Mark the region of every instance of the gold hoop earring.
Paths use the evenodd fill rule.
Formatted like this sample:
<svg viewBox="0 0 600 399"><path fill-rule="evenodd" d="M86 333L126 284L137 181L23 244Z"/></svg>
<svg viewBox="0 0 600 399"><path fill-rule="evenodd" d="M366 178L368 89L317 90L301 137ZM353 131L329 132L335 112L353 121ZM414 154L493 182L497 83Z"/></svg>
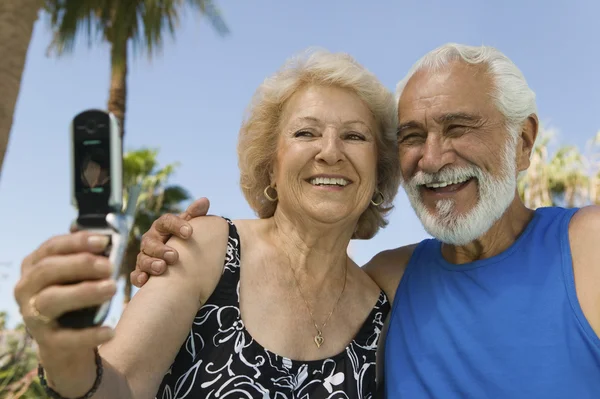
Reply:
<svg viewBox="0 0 600 399"><path fill-rule="evenodd" d="M377 190L373 196L371 200L371 204L377 207L378 206L380 206L385 200L385 199L382 193L378 190ZM377 198L378 200L375 199Z"/></svg>
<svg viewBox="0 0 600 399"><path fill-rule="evenodd" d="M271 202L273 202L277 201L278 197L277 190L269 185L270 186L265 187L264 192L264 196ZM269 195L268 190L270 188L275 192L275 196L273 197Z"/></svg>

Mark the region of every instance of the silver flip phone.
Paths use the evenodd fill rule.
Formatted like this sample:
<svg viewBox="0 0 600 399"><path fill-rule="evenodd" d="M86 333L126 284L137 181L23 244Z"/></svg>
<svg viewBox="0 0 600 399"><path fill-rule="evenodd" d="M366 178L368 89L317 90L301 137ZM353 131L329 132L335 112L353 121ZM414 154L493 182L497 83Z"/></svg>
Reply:
<svg viewBox="0 0 600 399"><path fill-rule="evenodd" d="M91 109L81 112L73 118L70 128L71 141L71 191L72 205L79 211L76 222L78 230L85 230L108 236L110 240L104 255L108 257L113 267L112 277L116 282L123 261L130 232L133 224L139 190L139 186L130 190L127 209L123 213L123 151L119 122L113 114L100 110ZM99 325L103 323L109 311L111 300L101 305L65 313L58 318L58 323L67 328L85 328Z"/></svg>

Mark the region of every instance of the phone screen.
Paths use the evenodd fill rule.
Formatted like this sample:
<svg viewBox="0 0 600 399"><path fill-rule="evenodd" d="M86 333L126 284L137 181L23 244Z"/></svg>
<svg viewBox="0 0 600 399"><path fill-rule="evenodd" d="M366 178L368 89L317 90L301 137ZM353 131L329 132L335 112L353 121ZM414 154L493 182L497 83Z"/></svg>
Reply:
<svg viewBox="0 0 600 399"><path fill-rule="evenodd" d="M73 122L73 146L74 155L73 159L74 187L80 213L87 214L106 214L110 212L109 203L111 192L111 141L110 120L107 113L100 111L87 111L77 116Z"/></svg>
<svg viewBox="0 0 600 399"><path fill-rule="evenodd" d="M76 191L85 194L103 194L109 192L110 188L110 148L108 140L90 139L88 140L82 140L77 143L76 153L78 156L79 171L76 182L78 186Z"/></svg>

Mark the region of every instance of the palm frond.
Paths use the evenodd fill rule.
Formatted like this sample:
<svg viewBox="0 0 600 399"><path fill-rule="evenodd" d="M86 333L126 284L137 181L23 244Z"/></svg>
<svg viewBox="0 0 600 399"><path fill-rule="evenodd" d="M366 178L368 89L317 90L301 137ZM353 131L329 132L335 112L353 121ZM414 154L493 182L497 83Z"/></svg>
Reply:
<svg viewBox="0 0 600 399"><path fill-rule="evenodd" d="M188 10L197 11L208 19L215 30L221 37L231 33L213 0L45 0L44 9L49 17L53 38L48 48L49 53L54 50L59 55L72 50L79 35L83 33L90 47L95 40L107 41L114 47L115 53L119 54L120 46L127 46L130 40L135 54L142 47L151 59L162 48L165 33L174 37L182 14Z"/></svg>

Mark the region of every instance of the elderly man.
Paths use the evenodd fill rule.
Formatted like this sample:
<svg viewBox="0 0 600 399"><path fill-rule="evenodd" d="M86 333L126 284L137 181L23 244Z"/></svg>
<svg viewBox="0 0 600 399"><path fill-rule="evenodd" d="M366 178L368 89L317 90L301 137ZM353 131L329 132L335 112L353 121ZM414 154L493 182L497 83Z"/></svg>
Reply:
<svg viewBox="0 0 600 399"><path fill-rule="evenodd" d="M600 398L600 208L591 206L579 209L547 208L529 210L519 198L516 184L518 173L527 169L538 130L535 97L518 68L505 55L492 48L447 44L425 55L398 85L399 115L398 139L404 188L414 209L432 239L377 254L365 267L373 278L394 302L386 338L385 358L386 392L389 398ZM158 220L144 238L143 252L138 258L138 270L131 275L135 285L142 285L150 274L160 274L178 255L163 244L172 233L187 238L191 227L184 220L207 214L207 200L195 202L182 217L167 215Z"/></svg>

